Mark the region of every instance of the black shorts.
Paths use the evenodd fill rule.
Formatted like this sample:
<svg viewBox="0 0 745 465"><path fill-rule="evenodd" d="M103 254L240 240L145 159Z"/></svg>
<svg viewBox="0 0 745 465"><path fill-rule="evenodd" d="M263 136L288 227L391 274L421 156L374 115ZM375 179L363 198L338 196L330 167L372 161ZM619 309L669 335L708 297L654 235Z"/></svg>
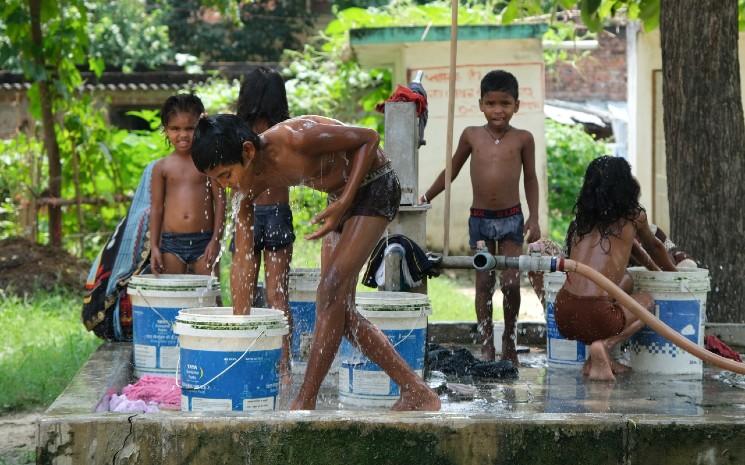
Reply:
<svg viewBox="0 0 745 465"><path fill-rule="evenodd" d="M345 221L354 216L381 216L392 222L398 212L401 196L401 188L398 178L389 161L382 166L371 171L363 180L357 192L352 205L343 216L336 231L341 233ZM330 194L328 198L329 204L336 199Z"/></svg>
<svg viewBox="0 0 745 465"><path fill-rule="evenodd" d="M254 253L259 253L263 250L272 251L280 250L292 245L296 237L294 233L292 212L288 204L270 204L268 205L254 205L254 224L253 228L254 248ZM235 251L235 246L234 244L235 232L231 241L230 249L231 253Z"/></svg>

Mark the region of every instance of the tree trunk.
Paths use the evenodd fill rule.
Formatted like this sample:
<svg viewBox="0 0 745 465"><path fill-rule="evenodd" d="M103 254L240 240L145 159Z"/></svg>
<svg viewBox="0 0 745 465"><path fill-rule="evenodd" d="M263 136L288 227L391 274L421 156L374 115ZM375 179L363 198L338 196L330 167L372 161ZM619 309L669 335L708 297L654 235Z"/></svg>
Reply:
<svg viewBox="0 0 745 465"><path fill-rule="evenodd" d="M58 199L61 195L61 165L59 147L55 133L55 125L53 113L52 98L48 79L42 79L39 83L40 104L42 112L42 122L44 134L44 146L47 153L49 174L49 196ZM41 68L46 69L43 51L43 39L41 27L41 0L29 0L29 7L31 19L31 25L32 41L36 50L36 63ZM58 247L62 245L62 209L58 206L49 206L49 222L50 244Z"/></svg>
<svg viewBox="0 0 745 465"><path fill-rule="evenodd" d="M707 304L707 314L710 321L745 323L744 287L745 283L745 190L745 124L741 99L738 53L738 0L662 0L660 18L663 76L664 125L672 240L701 261L710 271L712 289Z"/></svg>

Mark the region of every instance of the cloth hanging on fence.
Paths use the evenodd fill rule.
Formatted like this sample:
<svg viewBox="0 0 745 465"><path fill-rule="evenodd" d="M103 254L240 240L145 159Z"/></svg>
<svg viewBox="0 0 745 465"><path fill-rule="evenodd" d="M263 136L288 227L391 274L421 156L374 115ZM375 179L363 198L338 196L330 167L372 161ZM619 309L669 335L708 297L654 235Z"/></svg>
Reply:
<svg viewBox="0 0 745 465"><path fill-rule="evenodd" d="M401 266L407 269L402 273L409 287L415 287L421 284L423 277L433 277L439 275L438 271L419 245L405 235L397 234L393 234L382 238L375 247L368 262L368 265L363 276L363 284L368 287L376 288L379 284L376 278L381 267L383 267L384 258L387 250L391 251L390 246L397 243L405 251L401 261Z"/></svg>

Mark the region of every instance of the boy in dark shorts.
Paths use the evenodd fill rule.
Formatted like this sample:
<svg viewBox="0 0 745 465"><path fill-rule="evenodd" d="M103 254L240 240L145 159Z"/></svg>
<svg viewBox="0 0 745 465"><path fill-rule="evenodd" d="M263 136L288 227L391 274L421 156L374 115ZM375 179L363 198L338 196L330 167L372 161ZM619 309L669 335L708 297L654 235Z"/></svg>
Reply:
<svg viewBox="0 0 745 465"><path fill-rule="evenodd" d="M185 274L189 272L199 274L211 274L216 265L224 219L225 209L225 192L196 169L191 159L191 149L194 129L204 109L201 99L191 94L179 94L169 97L165 102L161 111L162 126L168 140L174 148L173 153L157 162L153 168L151 183L150 239L151 247L151 268L153 273Z"/></svg>
<svg viewBox="0 0 745 465"><path fill-rule="evenodd" d="M392 408L396 410L439 410L440 399L398 354L386 336L356 311L355 290L359 272L397 210L400 199L400 188L395 172L385 167L391 165L378 147L379 137L374 130L345 126L334 120L318 116L304 116L279 123L260 135L253 133L240 118L232 115L219 115L200 120L197 127L192 155L196 167L222 186L228 186L243 196L236 226L236 250L231 276L231 288L235 314L249 314L254 290L250 249L253 245L253 201L258 194L267 190L303 184L331 195L329 206L313 218L312 223L322 225L308 239L324 238L321 261L321 278L317 293L315 330L304 380L297 396L290 405L290 409L314 409L321 384L331 365L343 336L357 344L364 354L380 366L401 388L401 397Z"/></svg>
<svg viewBox="0 0 745 465"><path fill-rule="evenodd" d="M491 254L518 256L522 253L523 235L527 232L527 242L533 242L541 236L538 221L538 181L535 171L534 140L530 132L512 127L510 121L519 108L518 83L513 74L500 70L494 70L486 74L481 81L481 96L479 106L486 119L486 125L468 127L463 131L453 158L452 180L456 178L466 161L471 156L470 166L473 200L469 222L469 245L475 251L486 247ZM481 353L484 360L495 360L495 350L493 335L493 312L492 301L496 279L494 271L476 272L476 296L475 303L479 333L482 339ZM501 274L501 289L503 293L504 331L502 339L502 358L518 364L515 344L515 328L520 306L520 294L519 271L505 269ZM421 203L429 202L444 190L445 176L444 170L420 199ZM520 201L519 182L522 173L524 177L524 187L530 216L525 222Z"/></svg>

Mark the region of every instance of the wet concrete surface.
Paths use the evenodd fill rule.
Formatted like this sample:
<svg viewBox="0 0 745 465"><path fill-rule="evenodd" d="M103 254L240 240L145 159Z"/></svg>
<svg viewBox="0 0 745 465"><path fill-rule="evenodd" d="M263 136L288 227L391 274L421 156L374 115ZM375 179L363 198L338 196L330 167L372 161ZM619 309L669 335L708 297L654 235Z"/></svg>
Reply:
<svg viewBox="0 0 745 465"><path fill-rule="evenodd" d="M540 348L522 356L519 379L475 383L468 378L446 379L433 372L431 384L451 383L454 394L443 394L443 411L430 413L401 413L347 406L339 408L335 375L326 379L315 412L205 413L170 412L155 414L94 413L107 393L117 389L130 368L126 363L132 351L126 344L107 344L96 353L69 387L39 420L37 463L113 463L117 464L194 463L425 463L562 464L575 463L608 464L745 464L745 378L707 368L702 379L632 374L619 376L616 383L587 382L578 369L553 369L545 366L545 357ZM295 377L292 391L284 393L281 403L286 404L300 384L300 376Z"/></svg>

